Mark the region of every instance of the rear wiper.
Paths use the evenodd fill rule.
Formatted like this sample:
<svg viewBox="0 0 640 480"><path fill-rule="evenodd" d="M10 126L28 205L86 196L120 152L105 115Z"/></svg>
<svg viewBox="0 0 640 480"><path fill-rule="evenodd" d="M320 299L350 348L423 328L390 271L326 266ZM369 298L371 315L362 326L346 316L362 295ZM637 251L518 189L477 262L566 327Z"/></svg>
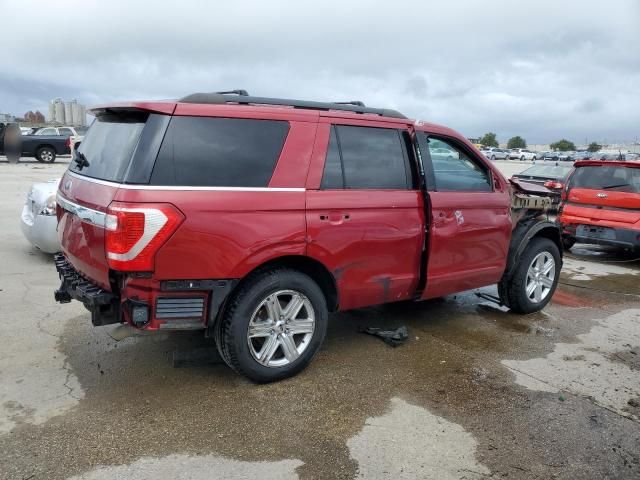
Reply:
<svg viewBox="0 0 640 480"><path fill-rule="evenodd" d="M90 165L84 153L76 151L76 158L74 159L77 165L79 170L80 170L84 167L88 167Z"/></svg>
<svg viewBox="0 0 640 480"><path fill-rule="evenodd" d="M627 186L631 185L628 183L625 183L623 184L611 185L602 187L602 189L608 189Z"/></svg>

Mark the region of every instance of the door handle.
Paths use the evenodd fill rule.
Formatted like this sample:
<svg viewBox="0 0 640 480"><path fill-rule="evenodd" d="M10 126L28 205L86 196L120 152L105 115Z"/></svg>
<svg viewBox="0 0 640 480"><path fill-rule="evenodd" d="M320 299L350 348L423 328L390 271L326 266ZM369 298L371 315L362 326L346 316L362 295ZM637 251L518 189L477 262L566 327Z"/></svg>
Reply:
<svg viewBox="0 0 640 480"><path fill-rule="evenodd" d="M351 215L347 213L337 212L330 212L327 214L323 214L319 215L320 221L328 221L333 224L337 224L341 223L345 220L349 220Z"/></svg>

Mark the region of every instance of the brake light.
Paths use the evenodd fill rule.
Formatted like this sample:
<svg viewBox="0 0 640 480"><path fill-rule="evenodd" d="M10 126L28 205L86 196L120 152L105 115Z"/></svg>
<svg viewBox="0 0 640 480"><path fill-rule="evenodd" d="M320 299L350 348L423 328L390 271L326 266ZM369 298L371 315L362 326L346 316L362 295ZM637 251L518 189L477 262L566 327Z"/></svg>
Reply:
<svg viewBox="0 0 640 480"><path fill-rule="evenodd" d="M71 142L71 138L69 137L68 136L65 142L65 146L66 148L70 148Z"/></svg>
<svg viewBox="0 0 640 480"><path fill-rule="evenodd" d="M544 185L545 187L551 189L561 189L565 186L560 182L554 181L548 181L544 183Z"/></svg>
<svg viewBox="0 0 640 480"><path fill-rule="evenodd" d="M126 271L153 271L155 255L159 249L177 229L184 219L183 215L174 205L161 203L156 204L112 202L107 209L105 224L106 231L105 240L105 248L109 267L115 270Z"/></svg>

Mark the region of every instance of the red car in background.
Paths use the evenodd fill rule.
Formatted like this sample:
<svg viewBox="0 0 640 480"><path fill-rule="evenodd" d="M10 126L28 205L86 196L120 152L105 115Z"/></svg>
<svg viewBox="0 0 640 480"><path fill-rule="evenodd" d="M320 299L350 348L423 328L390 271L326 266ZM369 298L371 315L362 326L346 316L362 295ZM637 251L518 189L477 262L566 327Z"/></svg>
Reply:
<svg viewBox="0 0 640 480"><path fill-rule="evenodd" d="M563 201L561 205L558 220L562 227L563 245L569 250L576 242L617 246L637 251L640 250L640 161L612 161L590 160L576 162L563 193Z"/></svg>

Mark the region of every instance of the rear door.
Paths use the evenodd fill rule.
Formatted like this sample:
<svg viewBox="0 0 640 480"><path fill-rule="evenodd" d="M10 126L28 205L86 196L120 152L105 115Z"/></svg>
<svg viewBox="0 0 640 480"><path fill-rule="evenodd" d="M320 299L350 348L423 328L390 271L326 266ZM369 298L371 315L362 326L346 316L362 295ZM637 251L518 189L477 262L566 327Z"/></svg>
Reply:
<svg viewBox="0 0 640 480"><path fill-rule="evenodd" d="M374 126L363 126L340 124L335 122L319 124L317 145L321 142L320 149L318 185L308 185L306 196L307 212L308 255L319 260L330 269L337 283L341 310L411 298L417 289L420 261L424 243L424 210L423 197L415 182L411 161L413 157L408 125L380 122Z"/></svg>
<svg viewBox="0 0 640 480"><path fill-rule="evenodd" d="M115 113L98 115L85 137L60 184L58 192L58 234L64 254L77 270L105 289L110 289L104 239L104 221L107 208L115 196L120 184L127 178L135 178L145 163L146 156L155 158L162 137L156 133L163 130L167 117L138 111L124 111ZM138 166L130 171L133 155L140 144Z"/></svg>
<svg viewBox="0 0 640 480"><path fill-rule="evenodd" d="M428 242L428 254L426 258L426 288L423 293L423 298L433 298L498 282L504 272L511 235L510 196L504 179L499 174L494 174L488 166L469 146L454 138L429 134L425 132L417 132L416 136L425 170L430 211Z"/></svg>

